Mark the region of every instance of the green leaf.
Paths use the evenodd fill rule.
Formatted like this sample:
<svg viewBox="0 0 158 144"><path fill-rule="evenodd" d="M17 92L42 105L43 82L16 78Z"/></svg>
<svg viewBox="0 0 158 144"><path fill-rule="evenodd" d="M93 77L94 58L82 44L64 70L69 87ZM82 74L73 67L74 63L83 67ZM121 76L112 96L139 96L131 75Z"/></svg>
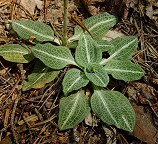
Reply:
<svg viewBox="0 0 158 144"><path fill-rule="evenodd" d="M128 131L132 131L135 125L135 114L133 109L127 98L119 92L115 91L110 91L99 88L95 88L94 93L91 98L91 106L93 111L101 120L109 125L114 125L119 128Z"/></svg>
<svg viewBox="0 0 158 144"><path fill-rule="evenodd" d="M76 49L76 48L78 45L78 40L76 41L71 42L68 46L70 49Z"/></svg>
<svg viewBox="0 0 158 144"><path fill-rule="evenodd" d="M94 40L91 37L91 36L83 34L80 38L78 44L77 49L76 47L75 58L78 64L84 67L85 67L90 63L94 63L94 62L96 63L100 61L101 61L102 55L101 51L100 50L96 48L96 44Z"/></svg>
<svg viewBox="0 0 158 144"><path fill-rule="evenodd" d="M86 86L87 85L89 81L85 75L84 73L77 69L73 68L74 69L69 70L66 74L64 78L62 83L63 87L63 91L66 96L68 93L74 91L72 90L77 90L81 88L82 87Z"/></svg>
<svg viewBox="0 0 158 144"><path fill-rule="evenodd" d="M114 45L112 43L105 40L98 40L96 41L97 45L97 49L98 48L103 52L110 52L114 47Z"/></svg>
<svg viewBox="0 0 158 144"><path fill-rule="evenodd" d="M88 103L88 98L84 93L83 91L79 91L78 93L74 94L71 95L67 97L63 97L60 101L59 106L59 118L58 123L60 131L61 130L63 130L75 127L78 124L83 121L86 116L87 116L90 111L89 102Z"/></svg>
<svg viewBox="0 0 158 144"><path fill-rule="evenodd" d="M98 14L89 18L84 20L83 23L92 35L94 39L101 39L108 31L108 30L116 24L116 20L115 16L111 15L107 13L101 13L103 14ZM80 36L81 35L85 32L83 30L80 26L76 26L75 28L75 32L74 36L73 36L68 40L71 41L78 40Z"/></svg>
<svg viewBox="0 0 158 144"><path fill-rule="evenodd" d="M87 76L88 79L96 85L98 86L105 87L106 87L109 81L109 78L107 73L101 65L96 64L92 64L88 66L87 66L84 71L86 76Z"/></svg>
<svg viewBox="0 0 158 144"><path fill-rule="evenodd" d="M34 58L30 51L25 47L18 44L10 44L8 45L0 46L0 56L2 56L5 60L13 62L22 63L27 63L29 62Z"/></svg>
<svg viewBox="0 0 158 144"><path fill-rule="evenodd" d="M13 20L12 23L13 29L17 32L20 37L26 40L29 40L30 36L35 37L37 41L43 42L44 41L53 41L54 37L54 33L50 26L47 25L43 23L35 21L29 20Z"/></svg>
<svg viewBox="0 0 158 144"><path fill-rule="evenodd" d="M112 60L110 61L106 64L104 68L107 72L107 73L112 75L115 79L127 81L131 81L140 79L144 74L144 72L142 68L140 66L129 61L117 60Z"/></svg>
<svg viewBox="0 0 158 144"><path fill-rule="evenodd" d="M133 36L127 36L123 37L120 37L115 39L111 41L110 41L114 46L114 48L109 52L110 56L108 59L104 59L99 63L103 65L104 65L109 61L112 59L112 60L114 59L123 60L127 59L127 60L131 58L134 52L137 48L138 46L138 42L137 37Z"/></svg>
<svg viewBox="0 0 158 144"><path fill-rule="evenodd" d="M22 86L22 90L25 91L30 90L28 89L34 88L36 89L44 87L46 83L48 83L55 79L59 73L59 71L51 69L51 68L45 66L41 61L37 61L32 72L28 77L28 81L24 81Z"/></svg>
<svg viewBox="0 0 158 144"><path fill-rule="evenodd" d="M78 65L75 62L70 50L66 47L62 46L55 46L51 44L47 43L48 44L38 44L34 47L33 47L32 51L35 57L39 58L45 65L51 68L56 69L61 69L65 67L65 66L69 64Z"/></svg>

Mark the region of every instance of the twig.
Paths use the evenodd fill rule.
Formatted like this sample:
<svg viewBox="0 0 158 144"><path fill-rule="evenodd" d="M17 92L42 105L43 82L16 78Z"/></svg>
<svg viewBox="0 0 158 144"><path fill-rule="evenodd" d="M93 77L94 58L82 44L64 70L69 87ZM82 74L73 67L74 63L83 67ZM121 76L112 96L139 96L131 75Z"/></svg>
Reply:
<svg viewBox="0 0 158 144"><path fill-rule="evenodd" d="M14 123L15 112L18 104L19 98L20 94L21 96L21 90L15 100L13 108L11 115L11 121L10 121L12 133L15 140L16 144L19 144L18 138L15 130Z"/></svg>
<svg viewBox="0 0 158 144"><path fill-rule="evenodd" d="M49 118L48 119L41 122L35 124L34 126L38 126L49 122L53 120L53 119L57 117L57 115L55 114L53 115ZM58 127L57 124L56 126Z"/></svg>

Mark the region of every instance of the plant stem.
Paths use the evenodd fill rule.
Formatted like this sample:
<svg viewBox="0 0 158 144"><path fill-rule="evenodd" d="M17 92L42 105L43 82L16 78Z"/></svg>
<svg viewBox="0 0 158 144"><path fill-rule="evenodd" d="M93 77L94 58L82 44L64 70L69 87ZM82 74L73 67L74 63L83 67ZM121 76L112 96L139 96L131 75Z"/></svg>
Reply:
<svg viewBox="0 0 158 144"><path fill-rule="evenodd" d="M67 17L68 11L68 0L64 0L64 16L63 29L63 34L62 45L66 46L67 44L67 25L68 21Z"/></svg>

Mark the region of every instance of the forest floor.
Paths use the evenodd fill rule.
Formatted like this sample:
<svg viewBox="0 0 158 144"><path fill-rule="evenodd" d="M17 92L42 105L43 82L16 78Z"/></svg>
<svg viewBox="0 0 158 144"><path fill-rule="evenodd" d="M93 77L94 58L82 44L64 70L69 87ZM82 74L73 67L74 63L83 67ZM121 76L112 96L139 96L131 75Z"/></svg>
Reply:
<svg viewBox="0 0 158 144"><path fill-rule="evenodd" d="M85 120L73 129L63 131L59 131L57 124L59 99L60 99L61 83L63 73L61 72L57 78L40 89L32 89L23 93L21 88L23 77L27 78L33 66L32 62L25 64L18 64L9 62L0 57L0 144L10 144L14 143L21 144L65 144L69 143L76 144L144 144L158 144L158 0L152 0L83 0L79 1L75 0L69 0L68 15L69 19L68 28L68 33L70 37L73 34L76 23L71 19L71 15L75 14L81 21L93 15L104 12L108 12L114 15L118 18L117 24L111 30L112 32L111 37L121 34L128 35L136 35L139 41L139 45L137 50L132 57L132 61L141 65L145 72L145 74L140 80L128 83L121 81L113 81L112 84L113 88L118 90L123 93L128 97L136 113L136 124L133 132L129 133L112 126L107 126L96 117L94 116L89 117L96 125L90 124ZM63 1L59 0L43 0L0 0L0 45L15 43L23 43L23 40L13 33L10 22L14 19L30 19L46 23L53 26L55 30L61 33L62 31L63 15Z"/></svg>

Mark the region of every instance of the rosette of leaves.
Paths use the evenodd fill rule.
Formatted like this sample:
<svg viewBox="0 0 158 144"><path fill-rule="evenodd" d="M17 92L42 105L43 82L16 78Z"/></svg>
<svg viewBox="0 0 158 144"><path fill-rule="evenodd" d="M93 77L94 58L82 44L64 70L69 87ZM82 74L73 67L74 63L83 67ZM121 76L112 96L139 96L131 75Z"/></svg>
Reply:
<svg viewBox="0 0 158 144"><path fill-rule="evenodd" d="M137 48L137 38L133 36L129 36L115 39L109 43L113 46L108 51L110 56L106 59L102 58L102 52L107 49L103 50L100 46L97 41L93 39L90 35L83 33L79 38L75 53L75 57L74 59L70 51L67 47L55 46L48 44L43 45L39 44L32 49L34 56L40 59L46 65L54 69L61 69L68 65L74 65L75 67L68 70L62 82L63 90L65 97L62 98L59 105L60 109L59 114L59 126L61 130L73 127L83 120L90 111L90 106L93 112L103 121L110 125L114 125L120 128L128 131L132 131L135 121L135 115L131 105L126 97L119 92L105 90L106 87L109 81L109 77L108 74L111 74L115 79L127 81L137 80L143 76L144 72L139 65L132 63L130 59L133 53ZM94 90L94 92L91 98L88 98L81 89L89 83L91 83ZM60 51L63 50L64 52Z"/></svg>
<svg viewBox="0 0 158 144"><path fill-rule="evenodd" d="M60 130L64 130L69 128L73 128L85 118L91 110L104 122L110 125L114 125L117 127L127 131L132 131L134 127L135 123L135 115L134 111L127 98L119 92L106 90L106 88L109 82L109 75L112 75L115 79L127 81L130 81L139 79L143 76L144 72L140 66L131 62L130 59L133 53L137 48L138 42L137 38L133 36L127 36L115 39L109 42L101 40L103 36L116 22L116 18L108 13L103 13L89 18L83 22L84 24L92 35L92 37L85 31L77 25L75 29L75 34L69 39L70 45L75 41L77 41L77 46L73 55L71 51L68 47L62 46L56 46L49 43L42 44L38 43L44 40L53 40L55 34L46 33L42 32L40 35L37 31L36 26L31 27L27 22L23 23L18 21L13 21L13 25L19 26L20 30L14 28L18 35L27 40L29 40L29 37L33 35L36 38L34 42L39 42L34 46L32 46L30 50L32 55L36 58L40 59L43 63L53 71L57 72L58 71L69 65L75 66L68 70L65 75L62 84L64 96L60 101L59 106L59 118L58 123ZM90 83L94 91L91 97L86 96L83 87L85 87L89 83ZM103 52L108 52L109 56L108 58L102 57ZM22 30L27 31L30 35L25 35L24 31L21 35ZM29 76L30 80L33 77ZM44 35L50 35L48 37Z"/></svg>
<svg viewBox="0 0 158 144"><path fill-rule="evenodd" d="M138 42L136 37L130 36L115 39L111 41L109 45L112 45L110 49L104 49L99 45L97 41L92 39L89 35L83 35L79 39L75 54L75 59L77 63L80 67L80 69L72 69L67 72L64 78L63 83L63 92L67 95L72 91L80 88L85 86L88 82L88 81L92 83L94 89L94 93L90 99L90 105L94 113L103 121L110 125L114 125L125 130L130 131L134 128L135 119L135 115L133 110L127 98L120 93L115 91L109 91L104 89L107 85L109 81L109 77L108 74L111 74L115 79L127 81L137 80L143 76L144 72L139 65L133 63L129 60L134 52L137 48L137 44ZM110 56L106 59L102 58L102 52L108 51ZM59 125L65 124L65 117L59 117ZM68 115L68 113L64 112L64 115ZM75 119L76 114L75 112L74 117ZM62 103L60 105L62 108ZM107 42L104 43L107 45ZM62 113L62 111L59 112ZM102 44L103 46L103 41ZM68 108L70 107L65 107Z"/></svg>

